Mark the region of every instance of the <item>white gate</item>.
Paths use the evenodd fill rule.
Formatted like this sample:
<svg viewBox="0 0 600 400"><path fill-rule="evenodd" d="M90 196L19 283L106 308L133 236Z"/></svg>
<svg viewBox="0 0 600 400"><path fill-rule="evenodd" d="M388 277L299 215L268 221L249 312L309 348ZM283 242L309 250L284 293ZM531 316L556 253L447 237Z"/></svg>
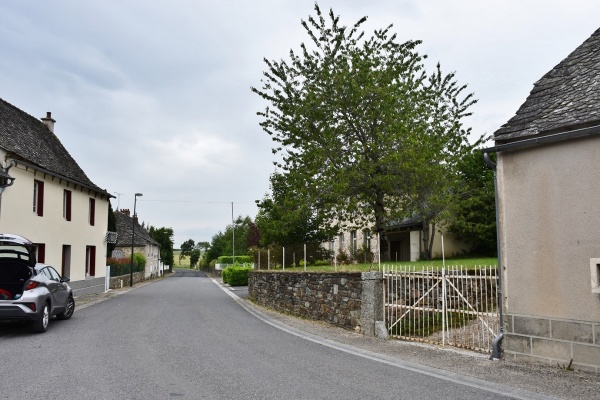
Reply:
<svg viewBox="0 0 600 400"><path fill-rule="evenodd" d="M471 270L461 267L449 267L438 269L431 267L424 268L418 267L383 266L385 282L384 294L385 322L390 336L402 339L418 341L439 345L447 345L491 353L493 340L499 329L499 319L497 311L497 290L496 267L479 267Z"/></svg>

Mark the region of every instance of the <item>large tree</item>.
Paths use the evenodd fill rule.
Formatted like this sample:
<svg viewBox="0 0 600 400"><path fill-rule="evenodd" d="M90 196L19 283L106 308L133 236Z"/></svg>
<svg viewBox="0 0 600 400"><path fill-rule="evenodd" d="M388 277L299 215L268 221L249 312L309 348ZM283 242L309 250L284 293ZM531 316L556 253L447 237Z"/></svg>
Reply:
<svg viewBox="0 0 600 400"><path fill-rule="evenodd" d="M339 19L331 10L326 17L315 4L316 16L301 22L312 42L309 46L301 43L300 52L290 51L288 60L275 61L265 60L267 66L261 88L251 89L269 103L265 111L257 113L263 118L261 125L277 144L273 151L281 155L281 162L277 164L283 171L289 185L305 195L307 200L327 214L326 219L340 228L369 226L382 234L382 244L385 245L385 229L391 222L411 216L418 211L417 204L440 206L446 188L433 185L429 194L418 203L407 197L420 188L423 181L439 174L451 175L456 158L469 149L468 130L463 128L461 120L470 114L469 108L475 101L455 79L454 73L443 75L439 66L430 76L425 72L424 57L415 50L421 41L398 43L389 28L376 30L370 38L360 30L366 16L349 28L340 24ZM445 184L451 179L438 179Z"/></svg>

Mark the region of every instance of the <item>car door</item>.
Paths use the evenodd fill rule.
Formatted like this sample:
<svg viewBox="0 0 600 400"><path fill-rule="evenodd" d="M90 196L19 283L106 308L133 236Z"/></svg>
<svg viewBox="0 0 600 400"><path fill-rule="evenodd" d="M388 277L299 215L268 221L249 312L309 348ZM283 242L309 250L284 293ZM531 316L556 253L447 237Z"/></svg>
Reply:
<svg viewBox="0 0 600 400"><path fill-rule="evenodd" d="M52 266L47 266L44 270L44 275L49 276L48 287L50 292L53 299L53 305L58 308L55 313L62 311L66 306L68 298L68 288L66 284L61 281L60 275Z"/></svg>

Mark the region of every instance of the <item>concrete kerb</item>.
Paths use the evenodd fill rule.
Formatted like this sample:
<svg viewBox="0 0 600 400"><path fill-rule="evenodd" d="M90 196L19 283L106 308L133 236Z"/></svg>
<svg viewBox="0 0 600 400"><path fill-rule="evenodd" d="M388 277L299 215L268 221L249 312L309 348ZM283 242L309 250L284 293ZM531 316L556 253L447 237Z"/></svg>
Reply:
<svg viewBox="0 0 600 400"><path fill-rule="evenodd" d="M214 278L210 279L216 284L235 301L248 312L257 318L270 325L285 332L321 345L368 359L403 369L427 375L436 378L506 396L512 397L516 399L556 399L550 396L479 379L438 369L378 353L362 348L356 347L319 336L298 329L269 316L257 306L248 300L242 299L229 289L229 286Z"/></svg>
<svg viewBox="0 0 600 400"><path fill-rule="evenodd" d="M132 287L127 286L123 288L117 289L110 289L107 291L94 294L89 294L81 296L75 296L74 298L76 307L76 311L84 309L92 305L100 303L113 297L119 296L128 292L136 289L156 282L163 279L171 276L171 274L167 274L160 277L152 278L136 284Z"/></svg>

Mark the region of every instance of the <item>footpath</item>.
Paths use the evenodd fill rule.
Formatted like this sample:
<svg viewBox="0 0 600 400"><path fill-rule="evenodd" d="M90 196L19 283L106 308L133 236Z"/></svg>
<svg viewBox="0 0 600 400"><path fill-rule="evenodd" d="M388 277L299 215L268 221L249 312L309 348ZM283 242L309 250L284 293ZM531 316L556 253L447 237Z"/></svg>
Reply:
<svg viewBox="0 0 600 400"><path fill-rule="evenodd" d="M459 380L463 377L471 378L514 388L509 394L519 398L546 399L550 398L565 399L600 400L600 374L581 371L569 371L558 365L544 365L533 363L518 363L504 360L492 362L487 354L402 341L391 339L385 340L369 337L321 322L299 318L284 314L256 305L249 300L247 287L230 287L222 283L221 277L211 279L226 291L245 309L266 322L278 328L331 347L336 347L362 356L391 364L400 365L406 369L438 371L449 378ZM76 298L76 311L120 295L165 278L159 278L141 283L131 288L127 287L95 295L89 295Z"/></svg>

